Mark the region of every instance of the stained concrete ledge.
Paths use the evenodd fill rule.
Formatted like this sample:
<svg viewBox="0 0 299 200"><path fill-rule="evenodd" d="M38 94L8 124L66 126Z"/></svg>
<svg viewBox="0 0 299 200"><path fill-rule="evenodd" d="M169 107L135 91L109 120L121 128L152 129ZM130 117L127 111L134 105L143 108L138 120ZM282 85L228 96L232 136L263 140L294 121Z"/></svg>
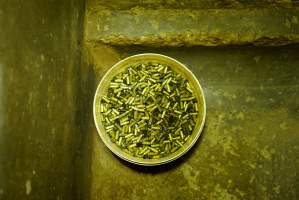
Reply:
<svg viewBox="0 0 299 200"><path fill-rule="evenodd" d="M250 44L260 46L283 45L293 43L299 43L299 7L285 8L263 8L253 9L249 8L245 9L209 9L205 10L171 9L146 9L137 7L127 10L108 10L104 9L94 10L87 10L86 20L85 39L88 42L102 42L108 44L120 46L127 45L158 46L193 46L197 45L208 46L231 45L239 45Z"/></svg>
<svg viewBox="0 0 299 200"><path fill-rule="evenodd" d="M198 9L219 9L232 8L236 9L249 8L255 8L260 7L258 8L281 7L290 7L294 6L299 5L298 0L207 0L178 0L180 1L174 0L142 0L144 1L136 0L124 0L120 1L110 0L88 0L87 5L88 9L92 9L96 10L100 7L108 9L117 10L125 10L130 9L137 6L141 6L145 8L158 9L164 8L175 9L183 9L187 8Z"/></svg>

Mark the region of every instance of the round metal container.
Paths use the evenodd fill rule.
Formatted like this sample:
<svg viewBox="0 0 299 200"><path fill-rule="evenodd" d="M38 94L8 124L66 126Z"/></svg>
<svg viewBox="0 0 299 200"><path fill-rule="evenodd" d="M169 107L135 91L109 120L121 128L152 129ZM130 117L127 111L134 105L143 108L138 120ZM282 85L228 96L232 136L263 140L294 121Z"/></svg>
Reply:
<svg viewBox="0 0 299 200"><path fill-rule="evenodd" d="M150 166L159 165L167 163L177 159L183 155L194 145L201 134L204 125L206 114L206 105L204 95L202 88L197 79L194 75L186 66L174 59L160 54L146 53L132 56L124 59L120 61L110 68L110 70L105 74L97 88L96 93L94 98L93 111L94 119L97 130L99 135L106 146L115 154L121 158L129 162L141 165ZM173 153L167 156L161 158L153 159L145 159L133 156L121 150L116 144L112 142L108 134L106 134L104 127L99 118L99 115L101 115L100 108L100 103L101 99L105 94L113 77L126 69L128 65L148 61L155 61L159 63L169 65L171 69L177 72L182 74L189 82L194 92L198 102L199 113L194 130L190 137L183 146Z"/></svg>

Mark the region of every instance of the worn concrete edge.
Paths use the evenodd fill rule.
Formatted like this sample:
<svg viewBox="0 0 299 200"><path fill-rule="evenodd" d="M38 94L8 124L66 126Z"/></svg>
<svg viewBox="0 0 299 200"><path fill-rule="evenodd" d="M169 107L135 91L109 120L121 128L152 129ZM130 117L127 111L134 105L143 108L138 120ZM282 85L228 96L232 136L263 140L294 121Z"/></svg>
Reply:
<svg viewBox="0 0 299 200"><path fill-rule="evenodd" d="M87 40L86 43L90 43L97 44L102 43L115 46L125 46L134 45L154 47L180 47L187 46L185 47L198 46L215 46L238 45L242 45L265 46L280 46L299 43L299 36L293 34L276 37L268 37L264 36L260 37L250 36L241 36L239 35L237 40L232 38L226 37L226 34L221 34L217 35L186 32L184 33L164 33L157 35L152 35L137 37L132 37L125 35L112 35L97 39L98 40Z"/></svg>
<svg viewBox="0 0 299 200"><path fill-rule="evenodd" d="M291 8L299 6L299 0L292 1L284 0L286 1L278 0L269 0L249 1L245 2L240 0L239 1L233 0L228 0L224 1L222 0L206 2L208 1L196 1L190 2L190 0L173 1L157 0L145 2L123 1L119 3L115 3L114 1L109 2L109 0L103 1L99 1L95 0L93 1L87 1L87 7L88 11L95 11L100 9L119 10L126 10L141 6L148 9L187 9L191 7L194 9L233 9L256 8Z"/></svg>
<svg viewBox="0 0 299 200"><path fill-rule="evenodd" d="M272 32L268 29L273 27L269 24L265 23L256 28L246 32L242 30L243 26L228 30L219 25L215 27L215 30L207 30L204 26L192 27L184 26L180 29L178 24L173 23L173 28L167 31L158 28L157 30L151 29L137 34L133 34L125 30L115 31L105 31L105 26L114 27L121 26L121 22L105 20L112 16L116 19L115 15L127 17L148 17L150 20L151 14L153 18L160 12L165 16L170 18L176 15L177 19L190 17L195 23L198 17L202 17L204 11L204 14L213 15L215 24L219 18L228 16L228 19L232 17L236 19L241 18L248 17L247 21L240 21L241 23L262 23L256 19L252 18L257 12L259 17L267 17L271 18L271 14L282 11L282 16L287 17L289 10L299 16L299 8L285 9L254 9L234 10L236 9L226 10L212 9L203 11L187 10L181 10L165 9L153 11L141 8L124 11L99 10L96 12L87 12L87 17L85 33L85 41L95 43L100 42L106 44L118 46L134 45L151 46L168 46L172 47L189 46L210 46L233 45L240 45L249 44L257 46L275 46L299 43L298 19L294 27L296 28L285 27ZM128 22L128 26L133 26L137 29L142 27L132 22ZM247 28L251 26L242 25ZM101 27L99 27L98 23L101 23Z"/></svg>

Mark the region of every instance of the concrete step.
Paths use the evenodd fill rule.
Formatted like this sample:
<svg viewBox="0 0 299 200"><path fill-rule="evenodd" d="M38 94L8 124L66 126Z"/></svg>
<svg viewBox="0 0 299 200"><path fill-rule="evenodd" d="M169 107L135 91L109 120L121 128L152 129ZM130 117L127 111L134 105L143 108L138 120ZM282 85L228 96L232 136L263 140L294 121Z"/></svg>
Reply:
<svg viewBox="0 0 299 200"><path fill-rule="evenodd" d="M100 7L112 10L127 10L136 7L141 7L149 9L159 9L163 8L174 9L186 9L190 8L195 9L219 9L232 8L236 9L249 8L257 8L282 7L286 7L288 8L299 4L299 0L178 0L120 0L122 1L114 0L89 0L85 3L87 3L87 8L96 10Z"/></svg>
<svg viewBox="0 0 299 200"><path fill-rule="evenodd" d="M120 46L125 45L160 46L194 46L198 45L207 46L232 45L239 45L250 44L259 46L282 45L299 42L299 7L293 6L288 8L284 7L257 8L227 9L171 9L165 8L155 9L151 9L140 7L134 7L128 10L116 9L108 9L101 6L96 7L87 8L85 30L85 38L86 42L102 42L107 44Z"/></svg>

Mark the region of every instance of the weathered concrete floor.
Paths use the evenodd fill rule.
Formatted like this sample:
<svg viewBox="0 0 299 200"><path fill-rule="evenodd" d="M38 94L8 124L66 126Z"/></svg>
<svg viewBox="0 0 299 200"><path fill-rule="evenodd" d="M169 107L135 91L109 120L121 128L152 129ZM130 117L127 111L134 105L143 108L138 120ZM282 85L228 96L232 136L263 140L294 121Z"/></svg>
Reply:
<svg viewBox="0 0 299 200"><path fill-rule="evenodd" d="M299 171L299 68L299 46L293 44L299 42L299 13L296 7L265 7L253 8L249 6L249 1L227 1L235 9L223 9L223 5L216 0L204 5L201 1L190 1L195 6L178 5L177 1L165 1L171 5L156 7L160 1L153 1L139 8L137 2L133 1L107 6L110 0L102 1L88 0L87 5L85 39L90 61L93 66L97 82L110 67L119 60L130 55L147 52L162 53L173 57L186 64L197 76L204 88L207 102L207 122L202 137L192 151L180 160L167 165L154 168L136 167L116 158L100 140L94 127L92 138L90 196L94 199L142 199L146 200L159 199L169 200L178 199L297 199L299 195L298 175ZM265 45L278 45L292 43L292 46L276 47L238 47L234 46L218 47L199 47L188 48L184 46L214 46L238 44ZM204 10L205 6L216 9ZM238 7L245 4L249 7ZM164 48L170 45L174 48ZM277 0L268 2L277 3Z"/></svg>
<svg viewBox="0 0 299 200"><path fill-rule="evenodd" d="M247 47L238 47L208 48L210 47L156 49L133 47L114 48L107 46L99 45L90 51L94 54L95 73L99 81L104 72L119 59L134 54L146 52L162 53L173 57L186 64L196 75L203 86L207 102L207 122L201 138L195 147L182 159L165 166L153 168L138 167L117 159L100 140L94 127L92 139L91 172L90 176L91 180L90 195L93 199L142 199L146 200L159 199L169 200L178 199L297 199L299 190L298 174L299 170L299 132L299 65L298 46L273 47L269 48Z"/></svg>

